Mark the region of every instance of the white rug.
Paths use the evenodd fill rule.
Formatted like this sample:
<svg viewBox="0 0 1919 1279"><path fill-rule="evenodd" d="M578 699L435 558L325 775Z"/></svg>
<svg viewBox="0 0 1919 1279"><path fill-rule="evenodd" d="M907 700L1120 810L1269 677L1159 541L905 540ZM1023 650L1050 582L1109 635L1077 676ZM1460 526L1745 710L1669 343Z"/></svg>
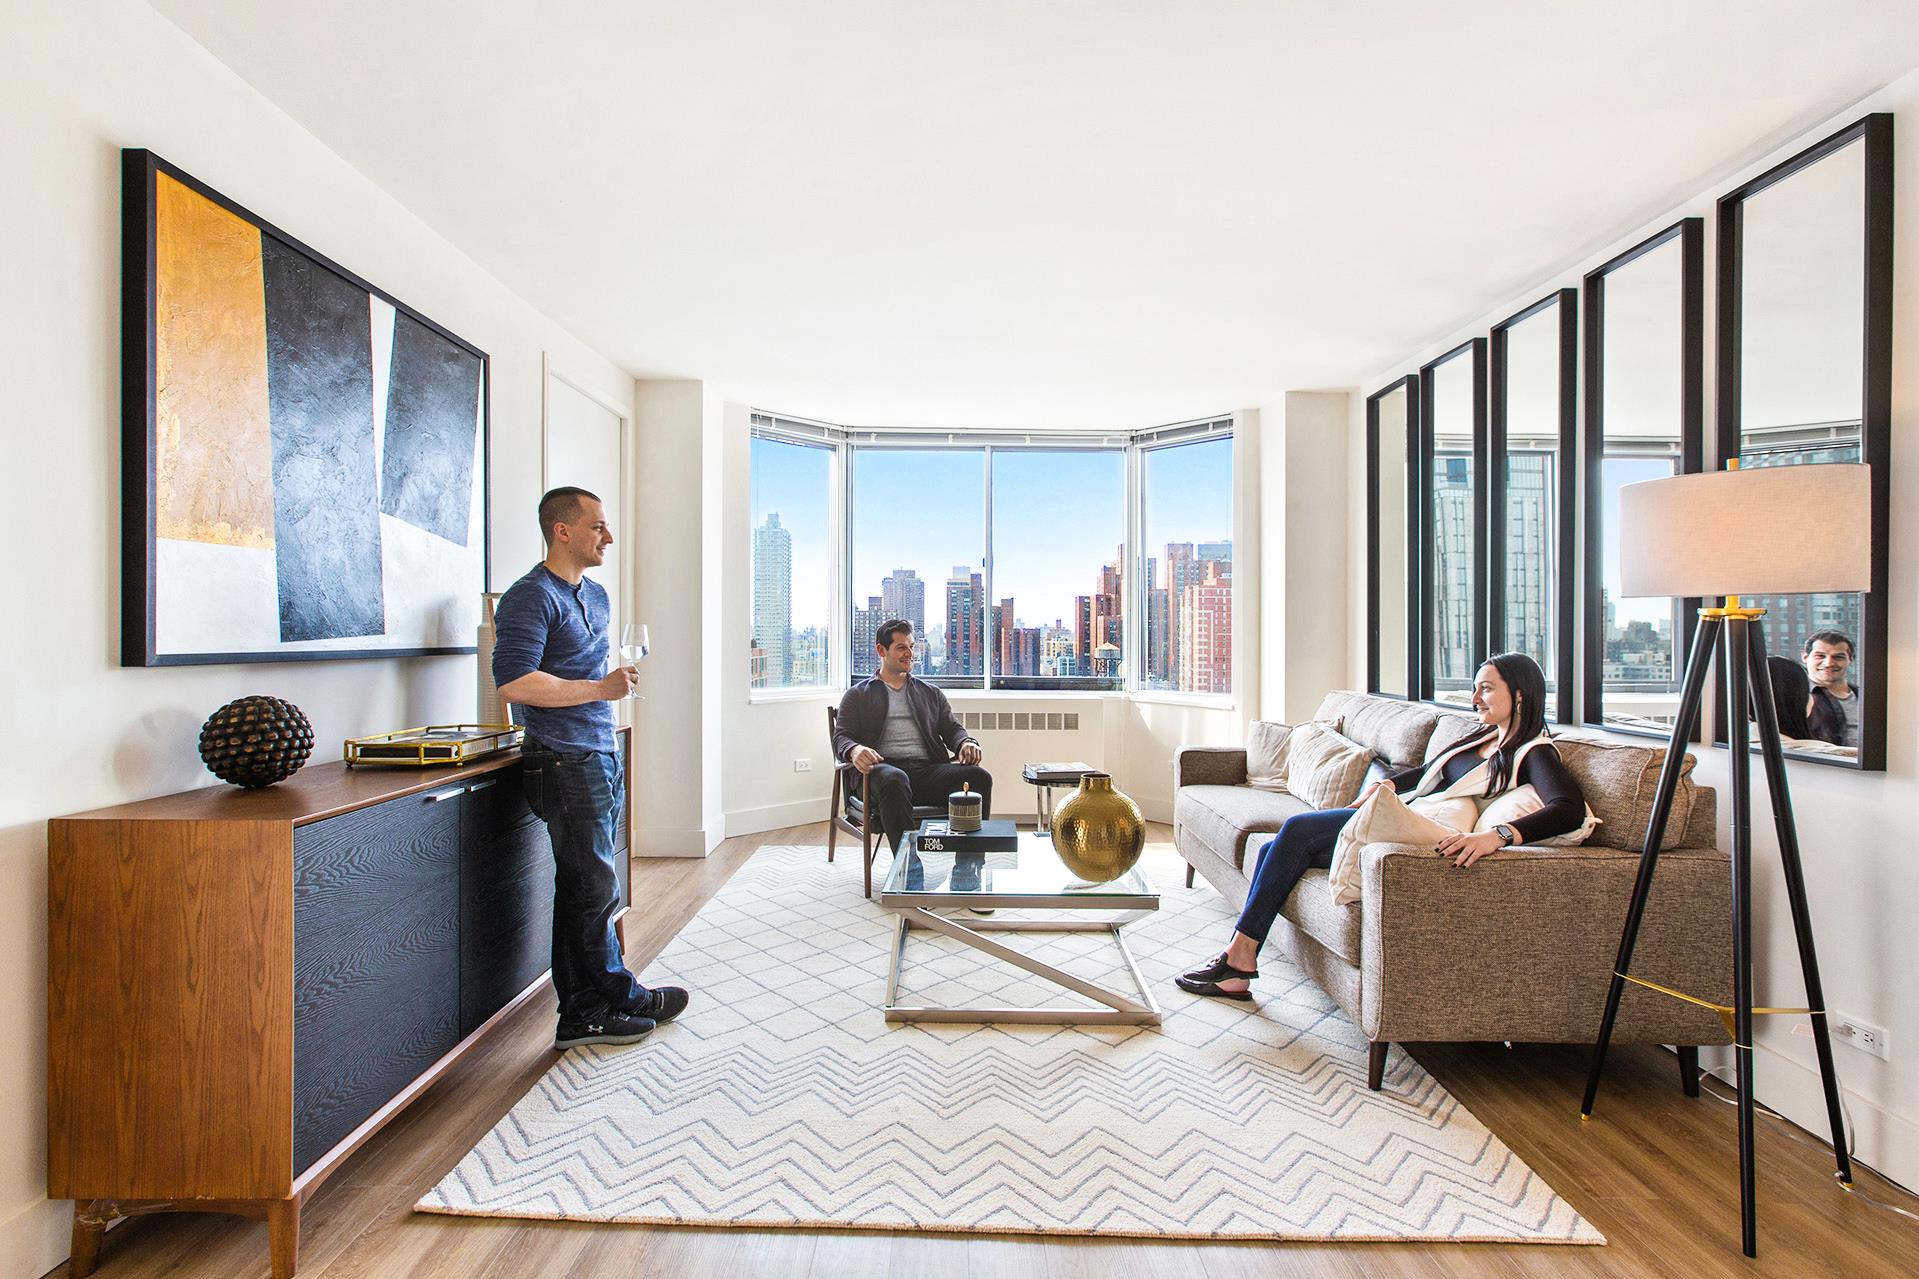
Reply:
<svg viewBox="0 0 1919 1279"><path fill-rule="evenodd" d="M1162 911L1128 929L1129 944L1167 1014L1160 1028L887 1025L879 1011L895 917L861 896L858 855L827 865L822 847L764 849L744 866L643 975L648 984L683 984L695 993L687 1014L633 1046L572 1049L416 1207L426 1212L617 1222L1115 1235L1225 1239L1426 1240L1600 1244L1603 1237L1402 1051L1392 1051L1383 1092L1367 1091L1364 1037L1304 975L1269 950L1252 1005L1187 996L1169 978L1219 949L1234 913L1210 888L1183 889L1183 864L1160 851L1146 865L1162 893ZM1093 1005L940 936L914 932L901 994L934 1003ZM1116 947L1098 934L998 935L1062 967L1128 989Z"/></svg>

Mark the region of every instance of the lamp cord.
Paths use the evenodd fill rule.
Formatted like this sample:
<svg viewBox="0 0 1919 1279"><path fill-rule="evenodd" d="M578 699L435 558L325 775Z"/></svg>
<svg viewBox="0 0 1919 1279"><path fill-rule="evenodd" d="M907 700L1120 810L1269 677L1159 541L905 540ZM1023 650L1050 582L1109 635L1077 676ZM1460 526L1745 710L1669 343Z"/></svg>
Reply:
<svg viewBox="0 0 1919 1279"><path fill-rule="evenodd" d="M1756 1111L1778 1121L1783 1127L1786 1136L1798 1143L1824 1152L1830 1149L1827 1144L1802 1133L1798 1125L1778 1111L1754 1098L1753 1105ZM1878 1199L1860 1189L1856 1183L1850 1186L1840 1182L1840 1188L1869 1205L1919 1222L1919 1212ZM1730 1106L1738 1106L1736 1084L1721 1077L1717 1072L1725 1067L1701 1070L1700 1076L1703 1081L1708 1079L1732 1091L1732 1096L1723 1095L1715 1089L1704 1089L1705 1095ZM1845 1097L1842 1092L1839 1097L1846 1134L1847 1156L1852 1160L1856 1141L1856 1132ZM1874 1174L1904 1194L1915 1195L1909 1188L1873 1170ZM1837 1170L1832 1175L1837 1182Z"/></svg>

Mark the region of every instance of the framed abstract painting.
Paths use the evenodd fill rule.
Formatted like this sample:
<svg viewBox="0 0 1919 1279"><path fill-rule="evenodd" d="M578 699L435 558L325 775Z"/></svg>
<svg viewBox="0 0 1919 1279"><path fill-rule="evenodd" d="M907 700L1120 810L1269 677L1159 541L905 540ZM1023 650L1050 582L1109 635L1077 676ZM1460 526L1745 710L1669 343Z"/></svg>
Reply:
<svg viewBox="0 0 1919 1279"><path fill-rule="evenodd" d="M473 653L487 571L489 361L486 353L147 151L123 151L123 667Z"/></svg>

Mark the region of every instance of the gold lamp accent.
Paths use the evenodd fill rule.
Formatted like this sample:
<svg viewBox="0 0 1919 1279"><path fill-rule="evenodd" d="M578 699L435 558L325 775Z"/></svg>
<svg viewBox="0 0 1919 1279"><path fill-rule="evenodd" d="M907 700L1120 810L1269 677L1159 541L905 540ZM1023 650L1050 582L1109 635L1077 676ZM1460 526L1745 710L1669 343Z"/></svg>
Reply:
<svg viewBox="0 0 1919 1279"><path fill-rule="evenodd" d="M1136 864L1144 848L1145 824L1140 809L1132 799L1114 788L1109 773L1091 772L1083 776L1077 789L1064 798L1054 812L1050 833L1054 847L1066 867L1083 880L1102 884L1120 878Z"/></svg>

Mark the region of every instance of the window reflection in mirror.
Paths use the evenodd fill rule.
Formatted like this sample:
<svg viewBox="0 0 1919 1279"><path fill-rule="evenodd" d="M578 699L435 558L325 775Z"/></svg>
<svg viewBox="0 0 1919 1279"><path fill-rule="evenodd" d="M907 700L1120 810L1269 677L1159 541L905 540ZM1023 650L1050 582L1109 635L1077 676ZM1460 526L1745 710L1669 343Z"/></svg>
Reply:
<svg viewBox="0 0 1919 1279"><path fill-rule="evenodd" d="M1557 718L1561 637L1559 623L1566 583L1561 580L1561 520L1562 337L1563 301L1556 297L1518 321L1505 326L1496 337L1504 352L1498 362L1505 443L1504 544L1502 634L1491 647L1523 652L1535 658L1547 677L1549 718Z"/></svg>
<svg viewBox="0 0 1919 1279"><path fill-rule="evenodd" d="M1678 709L1682 660L1680 602L1675 599L1621 598L1617 516L1619 488L1683 471L1684 363L1682 238L1675 236L1605 275L1602 317L1603 382L1600 388L1603 422L1597 498L1601 514L1600 679L1602 721L1609 726L1669 732Z"/></svg>
<svg viewBox="0 0 1919 1279"><path fill-rule="evenodd" d="M1372 397L1373 457L1372 530L1374 670L1373 691L1402 698L1410 696L1409 667L1408 586L1412 579L1408 558L1410 524L1408 470L1411 397L1405 380Z"/></svg>
<svg viewBox="0 0 1919 1279"><path fill-rule="evenodd" d="M1478 553L1476 519L1477 482L1475 448L1483 406L1476 404L1475 367L1481 348L1477 341L1429 368L1431 460L1428 535L1431 540L1432 606L1427 650L1434 700L1469 705L1474 675L1483 656L1478 625Z"/></svg>
<svg viewBox="0 0 1919 1279"><path fill-rule="evenodd" d="M1743 467L1803 465L1861 460L1865 292L1865 144L1862 138L1744 199L1741 207L1739 455ZM1864 620L1863 595L1850 593L1744 597L1742 603L1767 609L1763 622L1787 748L1801 753L1855 759L1860 738L1862 696L1858 687ZM1820 512L1780 512L1803 525L1807 537L1819 536ZM1810 703L1801 708L1790 665L1798 665L1810 686Z"/></svg>

